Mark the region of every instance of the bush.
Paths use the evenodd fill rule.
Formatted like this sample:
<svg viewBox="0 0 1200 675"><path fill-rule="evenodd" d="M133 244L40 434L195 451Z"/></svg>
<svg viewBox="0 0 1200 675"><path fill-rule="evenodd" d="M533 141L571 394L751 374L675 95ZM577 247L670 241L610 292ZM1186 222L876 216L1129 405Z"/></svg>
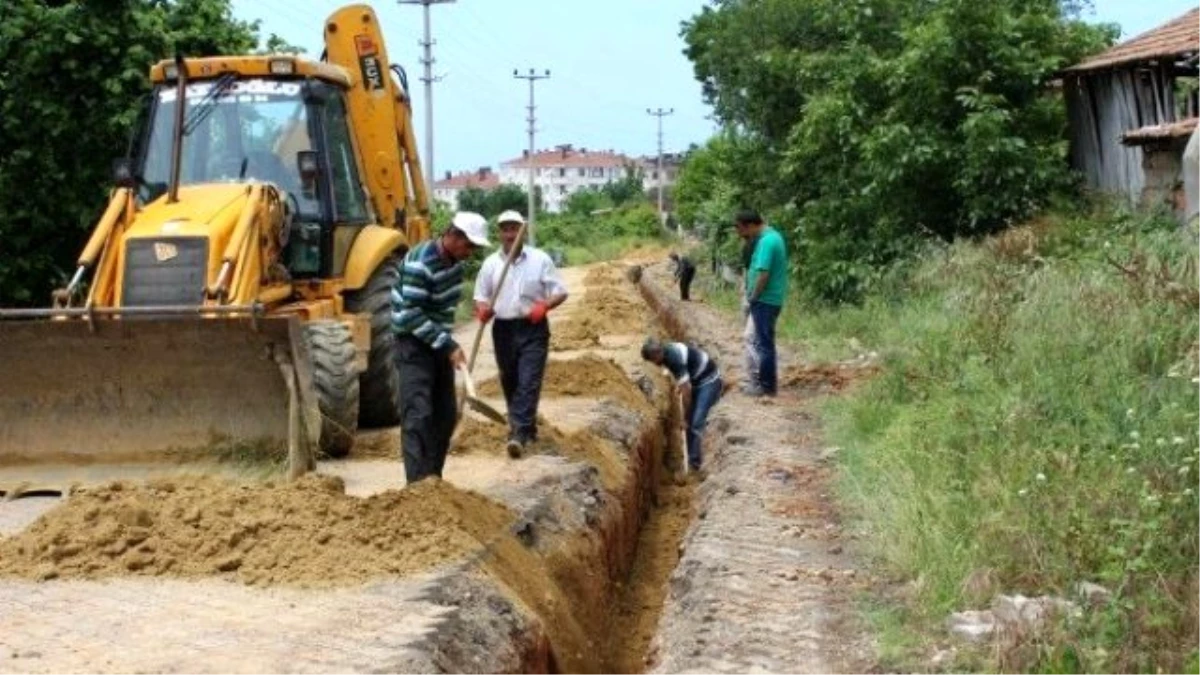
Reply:
<svg viewBox="0 0 1200 675"><path fill-rule="evenodd" d="M1069 595L1078 581L1099 582L1115 592L1113 603L1069 628L1064 637L1003 658L1004 669L1078 668L1087 671L1180 670L1193 652L1197 630L1197 466L1198 354L1196 242L1184 240L1170 219L1100 208L1091 211L1060 213L976 245L962 243L927 254L919 266L905 273L907 291L872 293L860 308L825 315L826 333L857 325L865 331L855 335L884 351L885 372L849 400L829 403L833 440L843 447L842 492L869 530L866 540L888 570L904 579L920 579L917 614L939 623L947 612L986 604L996 592ZM861 320L833 322L849 312Z"/></svg>

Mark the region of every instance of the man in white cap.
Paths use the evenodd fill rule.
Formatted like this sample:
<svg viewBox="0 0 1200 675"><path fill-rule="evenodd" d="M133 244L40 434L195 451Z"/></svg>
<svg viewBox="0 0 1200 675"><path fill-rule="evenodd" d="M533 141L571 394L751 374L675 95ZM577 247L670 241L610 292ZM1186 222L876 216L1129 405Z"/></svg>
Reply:
<svg viewBox="0 0 1200 675"><path fill-rule="evenodd" d="M401 381L400 414L402 433L402 453L407 482L411 484L431 476L441 477L451 437L457 421L455 390L455 368L465 363L464 351L452 338L455 310L462 293L463 264L478 248L489 246L486 219L477 213L457 212L451 224L440 236L417 244L405 255L398 284L392 290L392 323L397 342L398 373Z"/></svg>
<svg viewBox="0 0 1200 675"><path fill-rule="evenodd" d="M495 317L492 334L495 354L508 413L510 431L506 447L510 457L519 458L525 446L537 440L537 411L549 348L550 330L546 317L548 312L564 302L569 296L552 260L544 251L517 241L524 219L520 213L510 210L501 214L497 220L502 248L485 259L476 280L474 295L477 319L483 324ZM500 277L509 254L516 246L516 254L502 285ZM495 293L495 305L490 304Z"/></svg>

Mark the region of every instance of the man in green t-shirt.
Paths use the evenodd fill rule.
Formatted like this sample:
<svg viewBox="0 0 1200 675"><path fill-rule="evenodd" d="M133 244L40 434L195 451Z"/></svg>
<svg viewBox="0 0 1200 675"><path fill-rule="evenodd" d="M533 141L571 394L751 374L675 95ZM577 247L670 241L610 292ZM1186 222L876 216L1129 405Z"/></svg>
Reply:
<svg viewBox="0 0 1200 675"><path fill-rule="evenodd" d="M766 226L757 211L745 210L738 213L735 218L738 228L747 232L750 239L756 241L746 276L745 298L749 304L756 331L756 345L759 358L759 370L757 380L757 388L762 395L773 396L777 394L777 361L775 339L775 328L787 290L788 265L785 246L781 234L772 227ZM751 386L751 392L757 394L755 388Z"/></svg>

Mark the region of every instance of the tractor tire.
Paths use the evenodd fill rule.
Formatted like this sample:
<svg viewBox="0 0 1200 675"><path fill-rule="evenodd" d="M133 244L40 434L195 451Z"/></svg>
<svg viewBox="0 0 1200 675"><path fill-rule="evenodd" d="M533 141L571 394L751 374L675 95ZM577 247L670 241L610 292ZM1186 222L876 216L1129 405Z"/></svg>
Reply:
<svg viewBox="0 0 1200 675"><path fill-rule="evenodd" d="M371 344L367 370L360 375L362 398L358 423L364 428L396 427L400 421L400 380L396 357L396 339L391 326L392 316L391 291L399 282L404 253L400 250L388 258L374 271L362 289L346 294L346 307L349 312L370 315Z"/></svg>
<svg viewBox="0 0 1200 675"><path fill-rule="evenodd" d="M313 367L313 380L321 416L319 451L320 457L341 458L350 453L357 432L360 402L359 378L355 368L355 349L350 329L343 323L332 321L320 321L307 324L305 328L306 341Z"/></svg>

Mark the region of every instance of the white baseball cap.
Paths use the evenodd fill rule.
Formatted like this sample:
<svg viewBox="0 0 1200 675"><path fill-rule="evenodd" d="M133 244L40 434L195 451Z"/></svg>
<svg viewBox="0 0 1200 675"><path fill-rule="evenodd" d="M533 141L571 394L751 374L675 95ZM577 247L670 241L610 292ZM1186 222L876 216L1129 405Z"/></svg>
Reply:
<svg viewBox="0 0 1200 675"><path fill-rule="evenodd" d="M497 221L498 226L507 223L512 223L525 224L525 221L522 215L518 212L514 210L506 210L498 216Z"/></svg>
<svg viewBox="0 0 1200 675"><path fill-rule="evenodd" d="M452 226L462 232L472 244L482 247L487 247L491 245L487 237L487 220L478 213L462 211L453 215Z"/></svg>

